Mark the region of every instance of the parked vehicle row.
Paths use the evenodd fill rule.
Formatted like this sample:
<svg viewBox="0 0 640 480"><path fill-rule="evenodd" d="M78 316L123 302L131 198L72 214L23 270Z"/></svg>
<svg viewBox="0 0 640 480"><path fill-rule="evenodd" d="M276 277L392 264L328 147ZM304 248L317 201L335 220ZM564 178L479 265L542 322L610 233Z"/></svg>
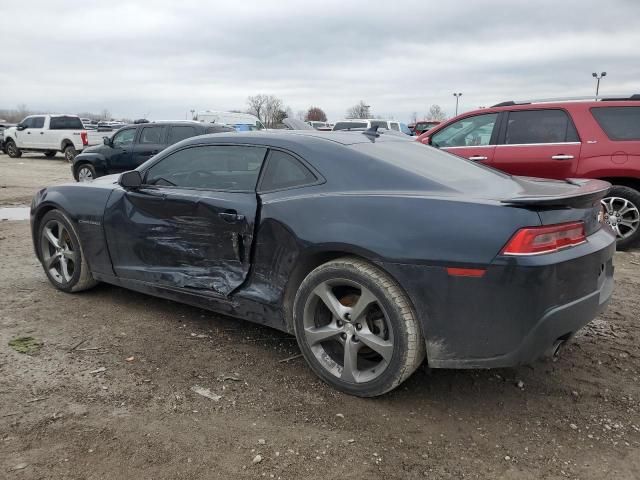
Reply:
<svg viewBox="0 0 640 480"><path fill-rule="evenodd" d="M333 127L333 131L359 129L367 129L373 127L375 127L401 132L407 135L412 135L412 133L409 129L406 124L394 120L372 119L344 119L346 120L341 120L335 123Z"/></svg>
<svg viewBox="0 0 640 480"><path fill-rule="evenodd" d="M7 153L6 152L4 137L4 131L8 128L14 127L16 125L7 122L5 121L0 121L0 149L3 153Z"/></svg>
<svg viewBox="0 0 640 480"><path fill-rule="evenodd" d="M616 231L619 249L640 245L640 94L622 98L603 98L595 100L579 100L504 102L489 108L464 113L433 128L416 139L420 142L515 175L563 180L569 178L588 178L605 180L614 185L603 201L606 221Z"/></svg>
<svg viewBox="0 0 640 480"><path fill-rule="evenodd" d="M483 368L516 366L553 352L605 308L612 294L615 234L599 221L600 203L610 185L600 180L545 180L514 177L415 142L394 131L369 129L334 132L237 132L191 137L165 149L132 171L87 182L47 187L36 194L31 207L32 236L38 257L50 282L65 293L89 289L100 281L257 322L295 335L307 364L323 380L342 392L365 397L380 395L397 387L426 359L431 368ZM119 130L108 148L136 153L136 146L155 144L160 151L178 130L195 125L149 124Z"/></svg>

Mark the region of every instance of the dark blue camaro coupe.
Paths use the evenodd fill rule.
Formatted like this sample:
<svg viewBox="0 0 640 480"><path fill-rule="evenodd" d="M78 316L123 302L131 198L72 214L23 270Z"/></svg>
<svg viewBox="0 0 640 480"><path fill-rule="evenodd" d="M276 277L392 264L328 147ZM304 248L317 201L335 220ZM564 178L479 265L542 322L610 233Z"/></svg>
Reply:
<svg viewBox="0 0 640 480"><path fill-rule="evenodd" d="M133 171L87 183L48 187L36 193L30 213L35 250L52 285L66 292L79 292L101 281L260 323L294 334L309 365L318 376L341 391L360 396L381 395L402 383L426 359L433 368L476 368L505 367L530 362L555 350L603 309L612 292L615 235L602 224L600 201L610 186L606 182L582 180L554 181L513 177L392 134L373 130L348 132L227 133L190 138L168 148Z"/></svg>

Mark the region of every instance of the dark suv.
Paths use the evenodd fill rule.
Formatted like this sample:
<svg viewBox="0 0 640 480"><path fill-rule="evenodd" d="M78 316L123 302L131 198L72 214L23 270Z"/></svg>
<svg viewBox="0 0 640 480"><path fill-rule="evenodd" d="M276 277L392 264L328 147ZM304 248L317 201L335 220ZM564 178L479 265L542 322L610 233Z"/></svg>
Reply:
<svg viewBox="0 0 640 480"><path fill-rule="evenodd" d="M613 186L604 201L605 219L617 233L619 250L640 245L640 95L633 96L581 99L524 101L520 102L509 101L483 109L464 113L439 125L417 137L418 141L470 159L515 175L556 179L579 178L591 178L609 181Z"/></svg>
<svg viewBox="0 0 640 480"><path fill-rule="evenodd" d="M119 129L111 138L105 136L103 145L99 145L87 148L75 157L72 167L73 176L78 181L88 181L100 176L134 169L167 147L187 138L206 134L235 131L234 129L223 125L190 121L177 121L167 122L163 121L131 125Z"/></svg>

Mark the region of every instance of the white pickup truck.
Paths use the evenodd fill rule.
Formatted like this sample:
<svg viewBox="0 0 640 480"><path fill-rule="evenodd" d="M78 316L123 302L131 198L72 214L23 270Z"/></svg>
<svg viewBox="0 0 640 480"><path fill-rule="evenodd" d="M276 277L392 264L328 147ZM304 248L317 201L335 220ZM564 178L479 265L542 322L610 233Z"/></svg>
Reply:
<svg viewBox="0 0 640 480"><path fill-rule="evenodd" d="M23 152L43 152L46 157L54 157L57 152L63 152L67 161L72 162L76 155L89 145L88 136L79 117L74 115L31 115L22 120L19 124L4 131L5 150L10 157L17 158L21 156Z"/></svg>

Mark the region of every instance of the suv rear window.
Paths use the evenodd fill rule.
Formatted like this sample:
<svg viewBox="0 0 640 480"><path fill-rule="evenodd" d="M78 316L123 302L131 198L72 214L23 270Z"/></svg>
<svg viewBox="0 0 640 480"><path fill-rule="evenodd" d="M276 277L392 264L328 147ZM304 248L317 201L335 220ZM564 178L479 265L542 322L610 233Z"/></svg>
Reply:
<svg viewBox="0 0 640 480"><path fill-rule="evenodd" d="M505 137L503 144L529 144L552 143L579 142L579 138L574 126L567 113L562 110L556 109L550 109L546 110L533 110L513 111L509 112Z"/></svg>
<svg viewBox="0 0 640 480"><path fill-rule="evenodd" d="M595 107L590 110L600 126L611 140L640 140L640 107Z"/></svg>
<svg viewBox="0 0 640 480"><path fill-rule="evenodd" d="M81 130L85 128L82 122L79 117L63 116L56 117L51 117L50 122L50 130Z"/></svg>
<svg viewBox="0 0 640 480"><path fill-rule="evenodd" d="M367 128L368 124L365 122L359 122L356 121L352 122L337 122L334 127L333 130L343 130L355 128Z"/></svg>

